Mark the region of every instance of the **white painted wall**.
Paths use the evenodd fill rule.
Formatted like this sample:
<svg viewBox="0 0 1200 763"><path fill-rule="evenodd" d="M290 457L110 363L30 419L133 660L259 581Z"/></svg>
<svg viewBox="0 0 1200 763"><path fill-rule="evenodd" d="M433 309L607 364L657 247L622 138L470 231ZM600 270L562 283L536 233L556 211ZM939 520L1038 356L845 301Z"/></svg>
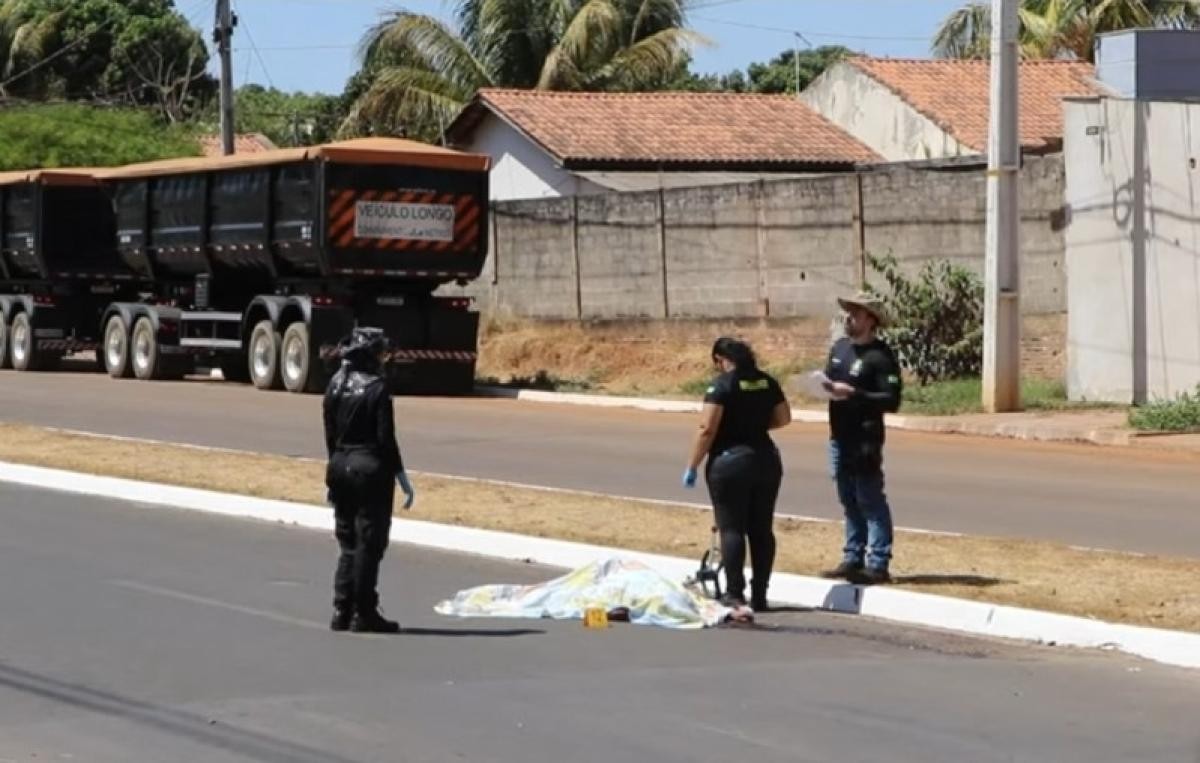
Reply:
<svg viewBox="0 0 1200 763"><path fill-rule="evenodd" d="M1101 99L1066 103L1064 146L1067 203L1071 220L1066 232L1068 299L1068 391L1071 398L1133 402L1173 397L1200 384L1200 104Z"/></svg>
<svg viewBox="0 0 1200 763"><path fill-rule="evenodd" d="M490 198L494 201L542 198L600 193L605 190L561 168L550 155L514 128L492 114L487 114L478 126L465 150L490 155L494 161L490 176Z"/></svg>
<svg viewBox="0 0 1200 763"><path fill-rule="evenodd" d="M978 154L979 152L963 145L928 118L924 116L888 88L852 65L844 62L830 67L800 94L803 102L890 161L916 161Z"/></svg>

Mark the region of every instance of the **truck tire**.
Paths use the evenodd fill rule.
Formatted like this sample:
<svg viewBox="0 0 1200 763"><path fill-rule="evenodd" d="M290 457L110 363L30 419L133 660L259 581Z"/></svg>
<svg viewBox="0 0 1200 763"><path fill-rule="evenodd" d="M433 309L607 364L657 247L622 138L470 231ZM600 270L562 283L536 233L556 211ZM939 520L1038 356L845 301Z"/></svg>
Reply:
<svg viewBox="0 0 1200 763"><path fill-rule="evenodd" d="M247 356L251 380L256 388L266 390L281 388L281 380L279 371L281 337L270 320L264 320L256 324L251 333L247 351Z"/></svg>
<svg viewBox="0 0 1200 763"><path fill-rule="evenodd" d="M280 371L284 387L291 392L300 393L310 393L323 391L325 380L324 370L320 363L314 362L308 326L302 320L289 325L283 336L280 354Z"/></svg>
<svg viewBox="0 0 1200 763"><path fill-rule="evenodd" d="M22 312L13 317L9 330L9 351L13 367L19 371L40 371L52 369L60 356L44 351L39 351L36 346L35 333L28 313Z"/></svg>
<svg viewBox="0 0 1200 763"><path fill-rule="evenodd" d="M183 356L175 356L163 355L162 345L158 340L158 333L154 327L154 322L148 318L141 317L133 325L133 333L130 339L130 360L133 367L133 375L148 382L152 379L183 379L187 373L187 361L192 360Z"/></svg>
<svg viewBox="0 0 1200 763"><path fill-rule="evenodd" d="M11 362L9 352L9 328L7 319L2 315L0 315L0 369L6 369L11 367Z"/></svg>
<svg viewBox="0 0 1200 763"><path fill-rule="evenodd" d="M130 347L130 339L129 328L124 318L120 314L111 316L106 323L101 345L97 351L102 354L103 364L108 374L113 378L127 378L131 376Z"/></svg>

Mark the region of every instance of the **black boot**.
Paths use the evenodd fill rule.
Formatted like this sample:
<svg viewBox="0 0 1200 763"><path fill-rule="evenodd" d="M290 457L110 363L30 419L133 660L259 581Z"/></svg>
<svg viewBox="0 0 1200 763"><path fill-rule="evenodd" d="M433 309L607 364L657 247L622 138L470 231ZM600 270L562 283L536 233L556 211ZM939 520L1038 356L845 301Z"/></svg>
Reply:
<svg viewBox="0 0 1200 763"><path fill-rule="evenodd" d="M751 594L750 607L756 612L765 612L769 611L769 606L766 594L766 585L757 584L755 581L751 581Z"/></svg>
<svg viewBox="0 0 1200 763"><path fill-rule="evenodd" d="M336 608L330 623L330 630L337 632L341 632L349 630L353 617L353 610L348 608Z"/></svg>
<svg viewBox="0 0 1200 763"><path fill-rule="evenodd" d="M857 576L862 572L863 566L861 563L844 561L835 568L821 572L821 577L828 579L849 579Z"/></svg>
<svg viewBox="0 0 1200 763"><path fill-rule="evenodd" d="M357 633L375 633L394 634L400 631L399 623L386 619L376 608L355 614L350 625L350 631Z"/></svg>

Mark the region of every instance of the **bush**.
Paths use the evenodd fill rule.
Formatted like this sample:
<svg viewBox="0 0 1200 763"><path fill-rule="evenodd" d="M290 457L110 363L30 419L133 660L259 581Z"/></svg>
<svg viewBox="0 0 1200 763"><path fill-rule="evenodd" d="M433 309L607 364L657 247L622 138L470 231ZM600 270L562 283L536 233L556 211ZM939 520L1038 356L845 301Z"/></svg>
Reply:
<svg viewBox="0 0 1200 763"><path fill-rule="evenodd" d="M903 275L894 256L877 257L869 254L869 264L889 284L887 293L868 287L883 299L892 324L880 333L895 351L901 363L922 385L934 381L979 376L982 370L983 310L984 287L978 275L944 260L927 262L915 277Z"/></svg>
<svg viewBox="0 0 1200 763"><path fill-rule="evenodd" d="M1140 407L1132 408L1129 413L1129 424L1138 430L1179 432L1200 430L1200 384L1193 393L1184 392L1174 400L1156 401Z"/></svg>
<svg viewBox="0 0 1200 763"><path fill-rule="evenodd" d="M0 109L0 170L21 170L48 167L106 167L159 159L198 155L200 151L195 135L183 127L167 126L152 114L142 110L94 107L72 104L57 104Z"/></svg>

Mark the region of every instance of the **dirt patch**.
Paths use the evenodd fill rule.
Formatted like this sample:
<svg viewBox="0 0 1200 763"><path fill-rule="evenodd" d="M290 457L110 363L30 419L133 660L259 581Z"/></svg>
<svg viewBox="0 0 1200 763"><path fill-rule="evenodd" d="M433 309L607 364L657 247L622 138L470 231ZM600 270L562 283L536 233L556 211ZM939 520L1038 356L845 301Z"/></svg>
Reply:
<svg viewBox="0 0 1200 763"><path fill-rule="evenodd" d="M710 355L713 340L722 335L739 336L752 344L763 366L782 378L822 365L831 337L831 323L809 320L721 322L701 321L659 321L606 323L542 322L492 319L485 321L481 335L478 377L503 383L516 381L563 390L591 391L622 395L661 396L701 391L712 374Z"/></svg>
<svg viewBox="0 0 1200 763"><path fill-rule="evenodd" d="M1101 620L1200 632L1200 560L1080 550L1045 542L898 532L896 543L898 555L893 568L898 588L1096 618ZM414 475L419 501L409 516L422 520L642 550L697 559L708 541L710 513L693 509L426 475ZM0 425L0 460L315 504L324 502L323 464L283 457L209 451L181 446L155 445L54 432L26 426ZM776 570L811 575L838 562L841 539L840 524L780 519L777 523L779 546Z"/></svg>

